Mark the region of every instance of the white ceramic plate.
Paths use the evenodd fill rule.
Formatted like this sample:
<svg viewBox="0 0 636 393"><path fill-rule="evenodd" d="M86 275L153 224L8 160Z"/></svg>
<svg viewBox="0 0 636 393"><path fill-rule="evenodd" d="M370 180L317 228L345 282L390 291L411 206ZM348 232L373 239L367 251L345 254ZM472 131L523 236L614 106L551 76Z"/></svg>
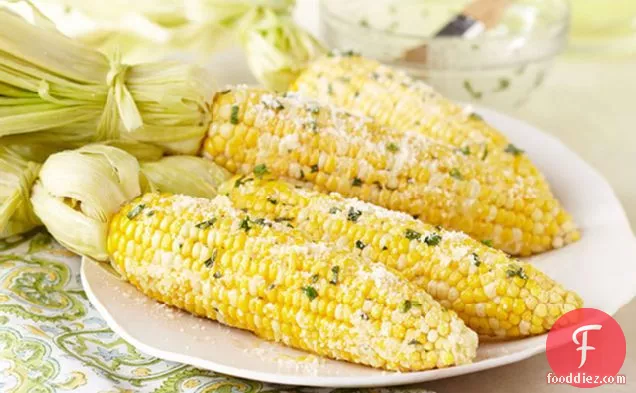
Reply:
<svg viewBox="0 0 636 393"><path fill-rule="evenodd" d="M545 350L545 335L512 342L482 343L474 364L431 371L407 373L393 373L321 358L264 341L247 332L225 327L213 321L195 317L152 301L96 263L86 260L82 267L82 278L87 295L113 329L125 339L148 354L239 377L275 383L309 386L340 387L364 387L409 384L475 372L519 361ZM532 258L540 268L565 285L581 294L587 306L598 308L612 314L636 295L636 243L624 212L610 187L598 173L554 138L528 125L490 110L478 110L486 119L509 136L516 145L522 147L547 176L556 194L584 231L582 240L570 246Z"/></svg>

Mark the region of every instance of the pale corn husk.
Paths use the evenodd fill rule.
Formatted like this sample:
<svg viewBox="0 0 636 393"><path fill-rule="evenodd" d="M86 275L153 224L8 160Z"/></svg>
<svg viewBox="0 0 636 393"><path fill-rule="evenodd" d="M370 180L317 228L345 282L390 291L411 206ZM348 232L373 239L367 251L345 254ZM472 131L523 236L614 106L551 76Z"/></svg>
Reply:
<svg viewBox="0 0 636 393"><path fill-rule="evenodd" d="M141 163L141 171L147 182L146 191L164 192L178 194L184 194L195 197L212 197L216 195L218 186L230 178L231 176L230 172L208 160L199 157L191 156L170 156L157 161Z"/></svg>
<svg viewBox="0 0 636 393"><path fill-rule="evenodd" d="M195 66L166 62L141 64L133 66L123 65L116 54L110 59L97 51L76 42L54 31L32 25L6 9L0 9L0 137L37 133L50 141L59 136L69 142L83 144L95 141L126 138L159 145L174 153L196 153L209 123L209 110L206 100L213 89L205 72Z"/></svg>
<svg viewBox="0 0 636 393"><path fill-rule="evenodd" d="M24 233L42 224L34 212L29 199L31 186L36 179L40 169L40 164L26 159L20 155L18 151L6 146L0 146L0 239L2 239Z"/></svg>

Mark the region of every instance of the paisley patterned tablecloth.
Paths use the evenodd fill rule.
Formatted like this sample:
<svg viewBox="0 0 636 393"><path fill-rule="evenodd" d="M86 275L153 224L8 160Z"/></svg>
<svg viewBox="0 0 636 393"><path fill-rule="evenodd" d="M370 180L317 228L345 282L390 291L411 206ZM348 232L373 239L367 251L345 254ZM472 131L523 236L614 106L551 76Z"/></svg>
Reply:
<svg viewBox="0 0 636 393"><path fill-rule="evenodd" d="M89 302L83 290L80 275L80 258L61 247L46 232L38 231L25 236L0 241L0 393L38 393L61 392L112 393L146 392L159 393L203 393L314 392L330 392L330 389L291 388L238 379L145 355L113 332ZM407 389L411 392L424 393L424 389Z"/></svg>

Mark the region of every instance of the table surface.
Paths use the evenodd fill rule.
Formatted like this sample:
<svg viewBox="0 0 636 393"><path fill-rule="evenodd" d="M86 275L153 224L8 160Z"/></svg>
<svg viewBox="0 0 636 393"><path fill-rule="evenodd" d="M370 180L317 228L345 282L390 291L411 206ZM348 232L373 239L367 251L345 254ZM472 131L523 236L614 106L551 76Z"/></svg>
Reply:
<svg viewBox="0 0 636 393"><path fill-rule="evenodd" d="M617 61L585 61L569 59L565 57L558 60L542 88L536 91L526 106L509 113L557 137L603 174L611 184L626 210L633 228L636 228L636 114L635 98L636 94L636 59ZM440 393L502 393L506 392L529 393L543 393L579 391L576 387L547 385L546 376L550 369L544 353L527 360L511 365L470 375L430 383L423 386ZM636 300L617 312L616 318L625 332L627 343L627 357L621 371L627 378L627 385L606 385L594 391L617 392L633 392L636 385Z"/></svg>

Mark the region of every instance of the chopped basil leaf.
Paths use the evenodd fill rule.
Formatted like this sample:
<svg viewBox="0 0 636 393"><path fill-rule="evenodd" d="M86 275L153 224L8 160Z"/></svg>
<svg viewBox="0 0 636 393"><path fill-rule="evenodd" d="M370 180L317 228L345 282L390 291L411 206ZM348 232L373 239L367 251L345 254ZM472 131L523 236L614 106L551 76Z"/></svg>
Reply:
<svg viewBox="0 0 636 393"><path fill-rule="evenodd" d="M127 213L126 217L131 220L133 219L142 212L142 210L146 207L145 204L140 204L136 206L131 210Z"/></svg>
<svg viewBox="0 0 636 393"><path fill-rule="evenodd" d="M435 233L433 233L431 234L426 236L424 240L425 243L430 246L437 246L440 242L442 238L439 234Z"/></svg>
<svg viewBox="0 0 636 393"><path fill-rule="evenodd" d="M211 257L207 259L204 263L205 267L209 268L212 267L216 260L217 256L217 250L215 249L212 253Z"/></svg>
<svg viewBox="0 0 636 393"><path fill-rule="evenodd" d="M329 282L330 284L335 285L338 283L340 268L339 266L334 266L331 268L332 276L332 277Z"/></svg>
<svg viewBox="0 0 636 393"><path fill-rule="evenodd" d="M348 210L347 218L349 221L356 222L362 214L363 213L359 210L354 209L356 208L350 207L349 212Z"/></svg>
<svg viewBox="0 0 636 393"><path fill-rule="evenodd" d="M363 250L366 246L367 245L360 240L356 240L355 245L355 247L361 250Z"/></svg>
<svg viewBox="0 0 636 393"><path fill-rule="evenodd" d="M405 300L400 306L400 311L404 313L408 312L412 307L417 307L421 306L421 303L414 301L409 300Z"/></svg>
<svg viewBox="0 0 636 393"><path fill-rule="evenodd" d="M470 148L469 146L465 146L456 150L458 151L465 155L470 155Z"/></svg>
<svg viewBox="0 0 636 393"><path fill-rule="evenodd" d="M473 262L476 267L479 267L482 263L477 253L472 253L473 258Z"/></svg>
<svg viewBox="0 0 636 393"><path fill-rule="evenodd" d="M266 165L264 164L260 164L255 166L253 172L257 177L261 177L264 175L268 174L269 172Z"/></svg>
<svg viewBox="0 0 636 393"><path fill-rule="evenodd" d="M274 205L278 204L278 200L274 198L270 197L267 197L267 201L272 204Z"/></svg>
<svg viewBox="0 0 636 393"><path fill-rule="evenodd" d="M421 345L421 342L417 340L413 340L409 341L408 345Z"/></svg>
<svg viewBox="0 0 636 393"><path fill-rule="evenodd" d="M450 176L458 180L463 180L463 177L461 173L457 168L453 168L449 173Z"/></svg>
<svg viewBox="0 0 636 393"><path fill-rule="evenodd" d="M154 215L155 213L155 211L153 210L149 210L146 214L146 216L150 217Z"/></svg>
<svg viewBox="0 0 636 393"><path fill-rule="evenodd" d="M319 275L317 274L313 274L315 275L312 275L311 279L312 283L314 283L318 282L319 278Z"/></svg>
<svg viewBox="0 0 636 393"><path fill-rule="evenodd" d="M231 109L231 115L230 120L231 124L235 125L239 124L238 113L239 115L239 108L237 105L233 105Z"/></svg>
<svg viewBox="0 0 636 393"><path fill-rule="evenodd" d="M318 172L319 168L318 164L315 164L311 166L311 173L315 173Z"/></svg>
<svg viewBox="0 0 636 393"><path fill-rule="evenodd" d="M512 144L508 144L504 151L513 155L516 156L520 155L524 153L524 150L520 149L513 144L511 143Z"/></svg>
<svg viewBox="0 0 636 393"><path fill-rule="evenodd" d="M352 182L352 186L355 187L360 187L363 183L361 179L357 177L355 177Z"/></svg>
<svg viewBox="0 0 636 393"><path fill-rule="evenodd" d="M523 272L523 268L513 264L511 264L506 272L507 278L511 278L516 276L522 279L528 279L528 277L524 271Z"/></svg>
<svg viewBox="0 0 636 393"><path fill-rule="evenodd" d="M235 181L234 187L237 188L241 186L246 183L255 180L252 178L248 178L245 176L241 176L240 178Z"/></svg>
<svg viewBox="0 0 636 393"><path fill-rule="evenodd" d="M218 220L214 217L210 219L199 223L194 226L199 229L204 229L208 228L214 224L214 223Z"/></svg>
<svg viewBox="0 0 636 393"><path fill-rule="evenodd" d="M335 214L341 211L341 209L337 207L331 207L329 211L330 214Z"/></svg>
<svg viewBox="0 0 636 393"><path fill-rule="evenodd" d="M484 145L484 149L481 159L483 162L487 157L489 152L488 149L488 145Z"/></svg>
<svg viewBox="0 0 636 393"><path fill-rule="evenodd" d="M270 227L272 226L272 224L271 222L267 222L264 218L259 218L251 221L253 222L253 223L258 225Z"/></svg>
<svg viewBox="0 0 636 393"><path fill-rule="evenodd" d="M352 57L361 55L357 52L353 50L349 50L345 51L335 51L336 53L337 54L342 57Z"/></svg>
<svg viewBox="0 0 636 393"><path fill-rule="evenodd" d="M386 147L388 151L393 152L397 152L399 151L399 147L396 143L392 142L389 142Z"/></svg>
<svg viewBox="0 0 636 393"><path fill-rule="evenodd" d="M218 271L214 273L213 276L216 279L220 279L222 277L222 273Z"/></svg>
<svg viewBox="0 0 636 393"><path fill-rule="evenodd" d="M405 237L409 240L420 240L421 238L421 233L411 229L406 229L405 233Z"/></svg>
<svg viewBox="0 0 636 393"><path fill-rule="evenodd" d="M360 312L360 318L365 321L368 321L369 320L369 316L364 312Z"/></svg>
<svg viewBox="0 0 636 393"><path fill-rule="evenodd" d="M318 298L318 293L316 289L314 287L310 286L304 286L306 287L302 287L301 289L309 299L311 301L313 301L317 296Z"/></svg>
<svg viewBox="0 0 636 393"><path fill-rule="evenodd" d="M250 220L249 216L248 216L241 220L239 228L244 230L245 232L249 232L249 231L252 227L251 228Z"/></svg>
<svg viewBox="0 0 636 393"><path fill-rule="evenodd" d="M317 130L317 121L315 120L309 120L309 121L305 123L305 126L309 127L315 134Z"/></svg>
<svg viewBox="0 0 636 393"><path fill-rule="evenodd" d="M284 105L276 98L271 99L273 100L264 101L266 100L261 100L261 102L266 108L276 110L280 110L284 109ZM283 96L286 97L286 94Z"/></svg>
<svg viewBox="0 0 636 393"><path fill-rule="evenodd" d="M480 242L489 247L493 247L493 241L489 239L485 239Z"/></svg>

